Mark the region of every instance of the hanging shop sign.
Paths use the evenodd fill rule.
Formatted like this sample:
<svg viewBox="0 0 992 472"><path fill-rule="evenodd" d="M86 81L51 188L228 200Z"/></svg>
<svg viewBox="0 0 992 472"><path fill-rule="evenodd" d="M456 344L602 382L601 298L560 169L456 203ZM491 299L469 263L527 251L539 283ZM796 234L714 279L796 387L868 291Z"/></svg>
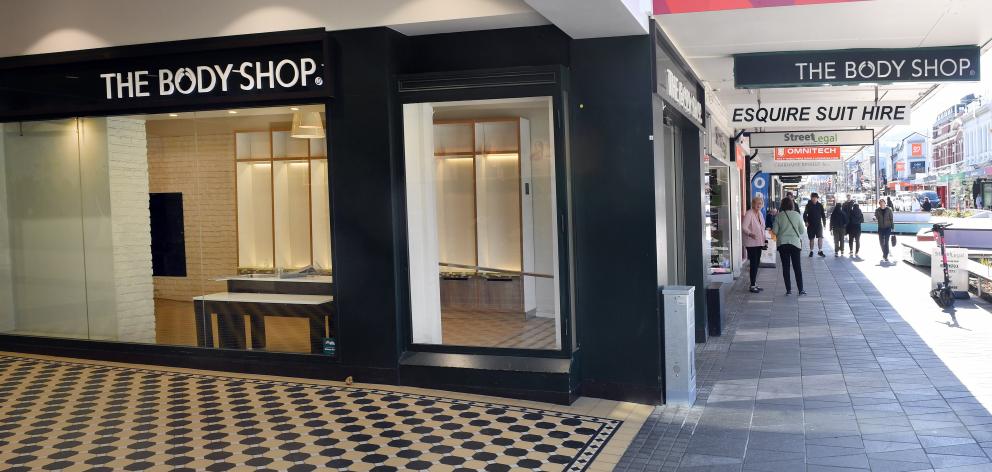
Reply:
<svg viewBox="0 0 992 472"><path fill-rule="evenodd" d="M909 124L913 102L905 101L898 102L854 102L825 104L809 103L787 104L748 104L732 105L731 123L737 128L756 127L834 126L885 126Z"/></svg>
<svg viewBox="0 0 992 472"><path fill-rule="evenodd" d="M775 159L783 160L796 159L841 159L841 150L839 146L808 146L806 147L795 147L775 148L774 155Z"/></svg>
<svg viewBox="0 0 992 472"><path fill-rule="evenodd" d="M874 129L858 129L856 130L845 130L823 131L818 130L802 131L770 132L751 132L749 138L750 148L764 148L810 146L853 146L874 145Z"/></svg>
<svg viewBox="0 0 992 472"><path fill-rule="evenodd" d="M331 75L326 32L320 29L306 30L117 47L0 60L0 117L17 117L120 113L132 110L144 112L160 109L206 108L261 101L309 101L332 96Z"/></svg>
<svg viewBox="0 0 992 472"><path fill-rule="evenodd" d="M761 171L772 174L819 174L842 173L843 163L839 147L795 147L777 148L773 150L761 149L758 154L761 164Z"/></svg>
<svg viewBox="0 0 992 472"><path fill-rule="evenodd" d="M904 172L906 169L906 164L904 161L900 161L895 163L895 171L898 172Z"/></svg>
<svg viewBox="0 0 992 472"><path fill-rule="evenodd" d="M740 88L757 88L838 84L920 82L980 81L980 47L971 45L942 47L894 49L863 49L775 52L739 54L734 56L735 87Z"/></svg>
<svg viewBox="0 0 992 472"><path fill-rule="evenodd" d="M685 62L667 39L656 23L652 21L653 50L655 58L654 69L656 92L667 102L701 128L705 128L704 115L704 90L700 82L696 80Z"/></svg>
<svg viewBox="0 0 992 472"><path fill-rule="evenodd" d="M910 172L914 174L925 173L925 165L926 165L925 161L914 161L910 163Z"/></svg>

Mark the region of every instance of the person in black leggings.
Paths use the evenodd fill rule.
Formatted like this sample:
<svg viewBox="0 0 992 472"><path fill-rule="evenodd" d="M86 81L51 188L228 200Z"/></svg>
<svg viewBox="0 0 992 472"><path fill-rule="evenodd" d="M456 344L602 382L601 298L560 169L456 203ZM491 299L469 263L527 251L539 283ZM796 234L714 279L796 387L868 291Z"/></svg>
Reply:
<svg viewBox="0 0 992 472"><path fill-rule="evenodd" d="M763 291L756 284L757 275L760 264L761 255L764 248L767 243L765 236L765 223L762 216L761 210L763 206L763 199L759 197L752 198L751 207L742 217L742 226L743 240L749 262L750 287L749 292L756 293Z"/></svg>
<svg viewBox="0 0 992 472"><path fill-rule="evenodd" d="M806 230L800 214L794 210L794 204L788 197L782 201L780 214L776 217L773 228L777 241L777 245L782 261L783 276L787 295L792 294L792 286L790 278L790 267L794 272L799 295L806 295L804 288L801 265L802 236Z"/></svg>

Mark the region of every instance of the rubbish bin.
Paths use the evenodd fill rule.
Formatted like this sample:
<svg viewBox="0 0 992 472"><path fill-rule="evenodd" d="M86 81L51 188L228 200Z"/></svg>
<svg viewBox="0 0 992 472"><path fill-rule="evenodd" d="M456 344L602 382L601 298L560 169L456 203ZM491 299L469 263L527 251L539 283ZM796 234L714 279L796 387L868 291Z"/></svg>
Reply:
<svg viewBox="0 0 992 472"><path fill-rule="evenodd" d="M694 354L695 344L695 315L694 296L695 286L671 286L663 288L664 306L666 389L666 404L694 405L696 397L696 372Z"/></svg>

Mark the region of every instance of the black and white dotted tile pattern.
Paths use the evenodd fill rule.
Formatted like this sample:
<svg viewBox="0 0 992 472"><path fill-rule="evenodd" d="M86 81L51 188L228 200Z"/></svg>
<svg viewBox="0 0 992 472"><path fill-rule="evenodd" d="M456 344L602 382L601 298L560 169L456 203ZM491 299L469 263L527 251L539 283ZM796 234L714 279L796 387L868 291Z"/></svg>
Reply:
<svg viewBox="0 0 992 472"><path fill-rule="evenodd" d="M497 472L515 470L584 471L620 427L621 421L545 410L372 389L231 377L0 355L0 471L281 471L302 472L320 470L404 471L409 470Z"/></svg>

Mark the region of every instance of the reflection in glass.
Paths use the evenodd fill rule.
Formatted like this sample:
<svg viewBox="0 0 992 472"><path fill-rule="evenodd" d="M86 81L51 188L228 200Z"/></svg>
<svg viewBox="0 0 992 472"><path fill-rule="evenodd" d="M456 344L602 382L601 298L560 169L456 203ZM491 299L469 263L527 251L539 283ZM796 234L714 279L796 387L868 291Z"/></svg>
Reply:
<svg viewBox="0 0 992 472"><path fill-rule="evenodd" d="M326 142L323 138L290 136L294 108L323 119L323 106L240 110L236 115L227 111L13 123L3 124L0 134L0 332L122 341L316 353L325 353L324 342L336 336L327 308L332 305L330 210ZM300 307L303 292L320 298L317 309ZM270 305L275 297L284 302L282 308L258 309ZM305 274L291 272L313 266Z"/></svg>

